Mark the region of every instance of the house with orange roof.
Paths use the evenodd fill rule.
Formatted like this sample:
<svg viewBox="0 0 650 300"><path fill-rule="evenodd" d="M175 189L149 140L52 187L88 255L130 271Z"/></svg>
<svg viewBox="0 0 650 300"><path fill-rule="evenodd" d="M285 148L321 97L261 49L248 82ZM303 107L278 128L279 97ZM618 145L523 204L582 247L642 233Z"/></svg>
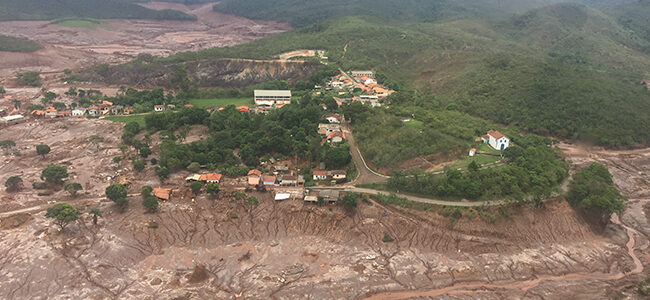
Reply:
<svg viewBox="0 0 650 300"><path fill-rule="evenodd" d="M165 111L165 105L154 105L154 111L159 112L161 112Z"/></svg>
<svg viewBox="0 0 650 300"><path fill-rule="evenodd" d="M45 115L51 117L56 117L57 115L57 111L55 107L50 106L45 109Z"/></svg>
<svg viewBox="0 0 650 300"><path fill-rule="evenodd" d="M31 113L32 116L37 117L41 117L45 115L45 112L42 110L33 110Z"/></svg>
<svg viewBox="0 0 650 300"><path fill-rule="evenodd" d="M473 148L469 150L469 156L472 157L476 155L476 153L477 149L475 148Z"/></svg>
<svg viewBox="0 0 650 300"><path fill-rule="evenodd" d="M206 174L201 174L199 181L210 183L220 183L220 182L222 178L222 174L214 173L208 173Z"/></svg>
<svg viewBox="0 0 650 300"><path fill-rule="evenodd" d="M72 112L70 111L59 111L61 112L57 112L56 117L67 117L72 115Z"/></svg>
<svg viewBox="0 0 650 300"><path fill-rule="evenodd" d="M326 180L327 178L327 171L325 170L312 170L313 180L317 181L322 180Z"/></svg>
<svg viewBox="0 0 650 300"><path fill-rule="evenodd" d="M88 114L91 115L98 115L99 113L99 107L97 106L89 106L88 109Z"/></svg>
<svg viewBox="0 0 650 300"><path fill-rule="evenodd" d="M158 187L153 189L152 193L156 198L167 201L170 200L172 192L172 189L170 188L162 188Z"/></svg>
<svg viewBox="0 0 650 300"><path fill-rule="evenodd" d="M187 108L191 108L195 106L192 104L185 104L184 107Z"/></svg>
<svg viewBox="0 0 650 300"><path fill-rule="evenodd" d="M256 186L260 183L261 175L262 177L262 172L256 169L255 169L248 171L248 184L252 186Z"/></svg>
<svg viewBox="0 0 650 300"><path fill-rule="evenodd" d="M113 103L109 101L104 100L103 102L102 100L102 105L105 106L113 106Z"/></svg>
<svg viewBox="0 0 650 300"><path fill-rule="evenodd" d="M489 145L493 148L497 150L504 150L509 147L510 139L498 131L494 130L489 130L486 135L481 136L481 140L485 143Z"/></svg>
<svg viewBox="0 0 650 300"><path fill-rule="evenodd" d="M337 144L343 142L345 139L345 134L339 131L334 131L328 135L326 139L328 143L330 143Z"/></svg>
<svg viewBox="0 0 650 300"><path fill-rule="evenodd" d="M245 106L239 106L235 108L241 112L247 112L249 111L249 107Z"/></svg>

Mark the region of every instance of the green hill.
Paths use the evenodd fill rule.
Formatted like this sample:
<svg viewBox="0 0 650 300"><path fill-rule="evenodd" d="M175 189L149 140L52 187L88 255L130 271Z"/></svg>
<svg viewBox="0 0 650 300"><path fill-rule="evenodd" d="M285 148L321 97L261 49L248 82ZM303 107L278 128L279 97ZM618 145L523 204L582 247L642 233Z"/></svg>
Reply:
<svg viewBox="0 0 650 300"><path fill-rule="evenodd" d="M607 8L603 11L576 4L557 4L533 10L513 17L496 19L457 19L415 23L398 21L369 16L331 18L325 21L242 45L181 54L156 59L150 64L134 69L135 63L127 66L143 76L157 64L167 65L201 61L221 57L252 58L270 58L279 53L299 49L326 49L331 62L345 69L372 68L405 88L434 92L439 107L446 107L532 132L590 141L609 146L647 144L650 140L650 93L639 84L641 80L650 78L650 57L647 53L648 40L642 36L644 15L629 15L635 20L622 25L612 11L619 8ZM634 23L638 30L629 30ZM152 72L151 76L161 76Z"/></svg>
<svg viewBox="0 0 650 300"><path fill-rule="evenodd" d="M17 52L33 52L42 48L40 45L30 40L22 38L18 38L0 35L0 51Z"/></svg>
<svg viewBox="0 0 650 300"><path fill-rule="evenodd" d="M19 1L11 0L0 0L0 21L15 20L51 20L61 18L77 17L84 18L109 19L113 18L134 19L158 19L181 20L196 20L195 16L189 15L179 11L171 10L155 10L149 9L126 0L58 0L54 1L32 0L23 0Z"/></svg>

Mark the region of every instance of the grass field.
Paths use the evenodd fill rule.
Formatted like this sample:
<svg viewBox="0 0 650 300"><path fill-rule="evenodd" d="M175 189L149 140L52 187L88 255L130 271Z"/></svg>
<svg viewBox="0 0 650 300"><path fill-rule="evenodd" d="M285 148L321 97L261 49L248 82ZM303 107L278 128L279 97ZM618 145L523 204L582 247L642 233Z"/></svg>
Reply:
<svg viewBox="0 0 650 300"><path fill-rule="evenodd" d="M210 107L224 107L228 105L243 106L252 106L253 102L251 98L216 98L212 99L194 99L189 101L190 103L199 108Z"/></svg>
<svg viewBox="0 0 650 300"><path fill-rule="evenodd" d="M142 114L144 115L134 115L114 116L108 116L103 119L109 120L115 122L121 123L138 122L142 128L143 127L145 126L145 120L146 114Z"/></svg>
<svg viewBox="0 0 650 300"><path fill-rule="evenodd" d="M453 169L461 168L462 169L467 169L470 163L473 161L480 165L484 165L498 162L498 161L502 159L498 156L484 155L478 154L473 157L468 156L454 163L451 167Z"/></svg>
<svg viewBox="0 0 650 300"><path fill-rule="evenodd" d="M61 20L57 20L53 21L53 23L61 26L68 27L80 28L95 29L101 25L101 21L90 19L63 19Z"/></svg>

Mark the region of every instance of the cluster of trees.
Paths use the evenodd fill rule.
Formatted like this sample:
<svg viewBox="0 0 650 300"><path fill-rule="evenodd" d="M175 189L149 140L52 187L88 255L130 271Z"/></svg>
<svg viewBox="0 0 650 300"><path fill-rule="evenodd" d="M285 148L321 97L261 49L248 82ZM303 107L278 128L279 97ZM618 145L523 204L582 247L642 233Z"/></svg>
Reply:
<svg viewBox="0 0 650 300"><path fill-rule="evenodd" d="M291 104L280 110L274 110L266 115L242 113L231 106L210 115L197 109L188 109L175 113L154 114L146 118L147 128L151 130L165 129L160 134L163 139L160 148L159 170L163 174L196 165L207 165L209 169L219 168L226 176L236 176L245 175L249 168L241 167L242 162L251 169L260 165L260 157L270 153L288 156L296 155L314 162L324 160L330 167L339 167L347 165L350 161L349 149L346 145L337 147L321 146L321 138L317 133L317 125L321 120L323 112L317 103L306 98L298 104ZM173 131L178 125L205 124L210 128L210 137L188 144L175 143ZM233 149L239 149L239 157L234 156Z"/></svg>
<svg viewBox="0 0 650 300"><path fill-rule="evenodd" d="M595 216L603 218L607 218L613 213L621 213L624 207L623 203L626 199L613 184L611 175L606 167L598 163L593 163L583 170L575 173L569 186L569 192L567 196L568 202L573 206Z"/></svg>
<svg viewBox="0 0 650 300"><path fill-rule="evenodd" d="M468 171L464 173L454 169L447 169L443 176L429 173L419 172L408 174L397 171L387 184L390 189L440 197L465 198L474 200L481 199L489 200L496 199L507 199L524 200L529 197L538 202L544 198L550 196L553 191L568 175L568 164L561 159L551 146L551 140L530 134L517 139L513 139L514 145L506 149L503 154L509 163L505 165L481 170L479 165L473 162L470 166Z"/></svg>
<svg viewBox="0 0 650 300"><path fill-rule="evenodd" d="M27 72L18 73L16 76L16 82L18 85L25 86L31 86L36 87L41 86L40 75L40 73L31 71L27 71Z"/></svg>

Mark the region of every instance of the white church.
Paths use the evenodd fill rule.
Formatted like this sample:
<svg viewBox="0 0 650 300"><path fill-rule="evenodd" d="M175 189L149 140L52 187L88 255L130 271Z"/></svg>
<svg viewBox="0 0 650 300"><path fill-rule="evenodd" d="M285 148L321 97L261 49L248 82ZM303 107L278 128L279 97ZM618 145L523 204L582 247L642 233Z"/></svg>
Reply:
<svg viewBox="0 0 650 300"><path fill-rule="evenodd" d="M497 131L493 130L489 130L486 135L481 136L481 140L485 143L489 145L493 148L497 150L504 150L509 147L510 139L501 133Z"/></svg>

